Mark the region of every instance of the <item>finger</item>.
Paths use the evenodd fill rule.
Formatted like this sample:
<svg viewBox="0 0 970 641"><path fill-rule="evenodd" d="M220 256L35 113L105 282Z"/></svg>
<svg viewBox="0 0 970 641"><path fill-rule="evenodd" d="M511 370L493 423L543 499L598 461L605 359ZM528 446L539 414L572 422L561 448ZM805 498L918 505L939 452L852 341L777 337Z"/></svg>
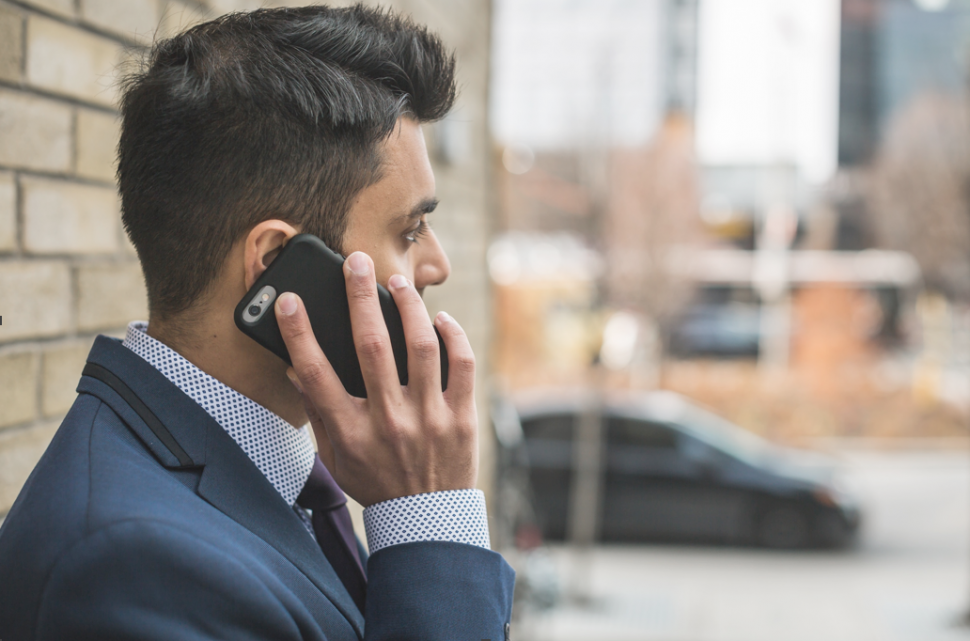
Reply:
<svg viewBox="0 0 970 641"><path fill-rule="evenodd" d="M369 399L388 398L394 399L400 396L401 389L387 328L382 313L378 296L373 264L369 256L361 252L354 252L345 260L344 269L354 343L367 393Z"/></svg>
<svg viewBox="0 0 970 641"><path fill-rule="evenodd" d="M333 475L334 470L335 458L333 446L328 433L326 424L315 406L305 395L301 393L301 397L303 401L306 413L316 442L318 454L323 462Z"/></svg>
<svg viewBox="0 0 970 641"><path fill-rule="evenodd" d="M448 386L444 394L450 404L455 405L474 402L475 366L475 358L466 334L457 322L445 312L439 312L435 319L434 323L441 335L447 351L449 365Z"/></svg>
<svg viewBox="0 0 970 641"><path fill-rule="evenodd" d="M441 393L441 375L439 345L437 337L423 301L415 288L403 275L393 275L388 282L388 287L400 312L408 352L408 388L410 392L422 398Z"/></svg>
<svg viewBox="0 0 970 641"><path fill-rule="evenodd" d="M290 356L293 370L298 380L298 388L314 406L328 408L332 413L348 409L350 398L328 360L322 351L315 337L300 296L287 292L278 297L274 306L278 325Z"/></svg>

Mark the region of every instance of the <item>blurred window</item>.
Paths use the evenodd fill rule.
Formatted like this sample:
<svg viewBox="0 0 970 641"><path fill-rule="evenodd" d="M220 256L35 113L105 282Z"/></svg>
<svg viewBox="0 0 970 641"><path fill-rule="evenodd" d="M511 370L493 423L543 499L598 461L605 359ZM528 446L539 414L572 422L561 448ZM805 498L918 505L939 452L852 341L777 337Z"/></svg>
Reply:
<svg viewBox="0 0 970 641"><path fill-rule="evenodd" d="M573 428L575 416L571 414L555 414L523 420L522 425L525 436L529 439L536 439L571 440L573 435Z"/></svg>
<svg viewBox="0 0 970 641"><path fill-rule="evenodd" d="M544 469L569 470L572 464L573 446L572 442L575 420L575 416L571 414L554 414L525 419L522 423L530 465L533 469ZM568 479L556 481L569 483Z"/></svg>
<svg viewBox="0 0 970 641"><path fill-rule="evenodd" d="M719 452L754 466L761 466L771 453L771 445L764 439L714 414L695 406L689 406L680 426L682 430Z"/></svg>
<svg viewBox="0 0 970 641"><path fill-rule="evenodd" d="M664 425L641 420L622 417L609 417L607 424L607 442L612 446L629 446L656 449L674 449L677 443L675 434L670 428Z"/></svg>
<svg viewBox="0 0 970 641"><path fill-rule="evenodd" d="M678 451L678 433L667 425L638 419L614 416L609 418L606 423L607 445L607 493L614 489L619 491L618 483L622 485L624 479L648 477L673 478L689 476L692 469L690 464ZM638 493L644 489L638 484L635 489Z"/></svg>

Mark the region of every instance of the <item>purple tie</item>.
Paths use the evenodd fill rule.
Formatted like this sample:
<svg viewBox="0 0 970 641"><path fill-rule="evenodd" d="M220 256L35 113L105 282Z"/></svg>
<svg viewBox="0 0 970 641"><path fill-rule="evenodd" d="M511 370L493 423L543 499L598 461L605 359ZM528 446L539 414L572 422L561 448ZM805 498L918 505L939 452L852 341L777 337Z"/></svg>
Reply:
<svg viewBox="0 0 970 641"><path fill-rule="evenodd" d="M364 613L366 589L366 576L359 555L349 512L346 506L346 497L318 456L316 456L311 473L296 502L302 507L312 510L312 523L317 540L324 554L360 610Z"/></svg>

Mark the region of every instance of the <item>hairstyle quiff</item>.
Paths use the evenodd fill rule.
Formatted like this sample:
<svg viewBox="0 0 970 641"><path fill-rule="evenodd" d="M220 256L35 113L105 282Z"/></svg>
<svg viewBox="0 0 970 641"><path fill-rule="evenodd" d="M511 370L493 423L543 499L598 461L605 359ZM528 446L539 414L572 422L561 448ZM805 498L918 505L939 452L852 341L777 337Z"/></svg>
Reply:
<svg viewBox="0 0 970 641"><path fill-rule="evenodd" d="M380 178L380 146L403 114L425 123L445 116L455 101L455 59L436 36L404 17L359 5L349 8L310 7L260 10L227 15L155 44L142 68L124 80L118 174L124 225L142 264L152 317L164 320L191 308L216 278L234 242L263 219L279 218L321 238L339 252L348 210L357 193Z"/></svg>

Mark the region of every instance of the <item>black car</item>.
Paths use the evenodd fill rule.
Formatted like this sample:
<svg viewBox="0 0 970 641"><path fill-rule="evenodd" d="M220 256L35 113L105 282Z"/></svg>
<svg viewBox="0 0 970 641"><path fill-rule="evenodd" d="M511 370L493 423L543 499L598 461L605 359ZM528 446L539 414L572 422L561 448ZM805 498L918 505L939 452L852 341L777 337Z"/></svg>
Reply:
<svg viewBox="0 0 970 641"><path fill-rule="evenodd" d="M835 462L819 454L778 447L673 393L649 392L601 399L603 488L598 539L608 542L659 541L692 541L758 545L782 548L845 546L853 540L861 518L856 502L842 487ZM566 538L570 500L574 477L574 450L578 418L590 401L581 394L560 393L516 401L537 520L547 540L561 540Z"/></svg>

